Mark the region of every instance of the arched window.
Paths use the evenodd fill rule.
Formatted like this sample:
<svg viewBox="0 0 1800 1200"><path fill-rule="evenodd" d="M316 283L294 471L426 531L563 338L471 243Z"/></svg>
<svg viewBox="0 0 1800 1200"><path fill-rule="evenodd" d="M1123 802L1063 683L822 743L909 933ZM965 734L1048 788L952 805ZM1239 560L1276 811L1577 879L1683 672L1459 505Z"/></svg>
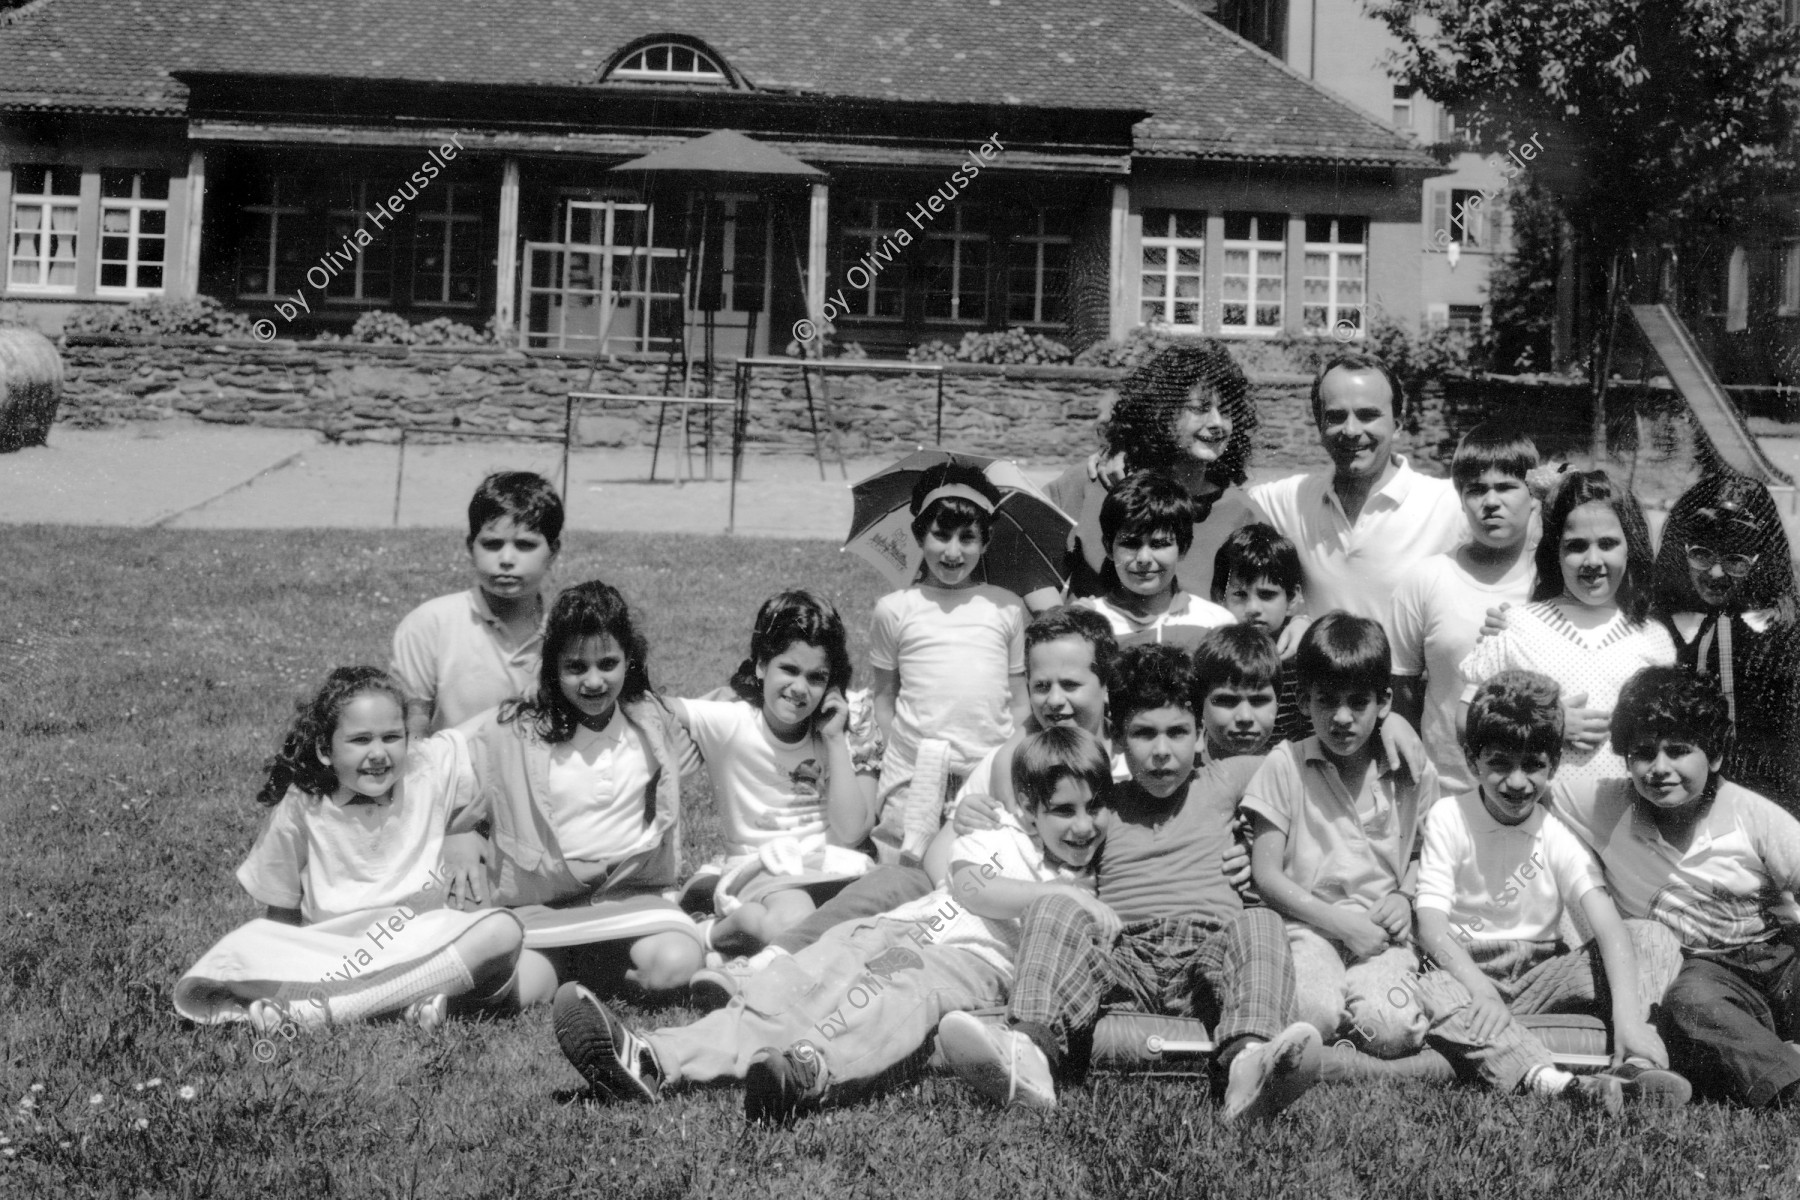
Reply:
<svg viewBox="0 0 1800 1200"><path fill-rule="evenodd" d="M610 80L638 82L714 85L724 86L730 83L729 77L721 64L705 51L691 45L672 41L664 41L641 46L625 54L607 75Z"/></svg>

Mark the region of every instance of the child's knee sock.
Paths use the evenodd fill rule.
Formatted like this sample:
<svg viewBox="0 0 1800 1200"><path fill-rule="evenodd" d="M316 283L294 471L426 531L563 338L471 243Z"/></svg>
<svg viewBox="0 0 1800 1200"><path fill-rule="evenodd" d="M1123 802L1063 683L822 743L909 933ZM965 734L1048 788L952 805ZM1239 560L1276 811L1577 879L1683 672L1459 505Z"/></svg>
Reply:
<svg viewBox="0 0 1800 1200"><path fill-rule="evenodd" d="M1522 1080L1520 1090L1526 1092L1542 1095L1559 1095L1575 1082L1575 1076L1552 1065L1539 1065L1532 1068Z"/></svg>
<svg viewBox="0 0 1800 1200"><path fill-rule="evenodd" d="M347 994L326 997L326 1007L331 1023L337 1024L361 1021L377 1015L405 1008L409 1003L441 993L463 994L473 986L473 977L456 947L450 947L411 967L398 971L390 977L372 980L365 986Z"/></svg>

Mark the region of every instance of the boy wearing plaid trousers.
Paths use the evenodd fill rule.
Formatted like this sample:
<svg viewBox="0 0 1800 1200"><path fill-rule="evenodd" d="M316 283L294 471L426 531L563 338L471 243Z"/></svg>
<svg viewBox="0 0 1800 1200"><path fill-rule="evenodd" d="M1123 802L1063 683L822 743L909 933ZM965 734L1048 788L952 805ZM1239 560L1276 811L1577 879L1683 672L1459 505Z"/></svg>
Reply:
<svg viewBox="0 0 1800 1200"><path fill-rule="evenodd" d="M990 1026L965 1013L951 1014L938 1027L939 1048L952 1067L983 1095L1002 1104L1053 1108L1056 1077L1077 1081L1085 1072L1093 1028L1107 1007L1203 1018L1213 1027L1220 1049L1213 1083L1227 1121L1267 1119L1288 1105L1319 1078L1320 1042L1316 1029L1296 1022L1293 968L1281 919L1267 909L1247 909L1219 868L1236 806L1260 759L1228 758L1196 770L1199 705L1187 656L1174 646L1152 644L1123 652L1113 695L1115 744L1123 747L1133 779L1114 789L1106 842L1097 861L1097 889L1112 919L1061 896L1048 896L1026 909L1006 1027Z"/></svg>

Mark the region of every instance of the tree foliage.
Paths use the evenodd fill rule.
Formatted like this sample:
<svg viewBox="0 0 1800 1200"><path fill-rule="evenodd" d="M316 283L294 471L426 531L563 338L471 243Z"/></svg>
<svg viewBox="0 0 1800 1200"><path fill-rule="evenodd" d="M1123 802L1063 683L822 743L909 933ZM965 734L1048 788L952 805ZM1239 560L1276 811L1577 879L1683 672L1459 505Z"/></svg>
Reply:
<svg viewBox="0 0 1800 1200"><path fill-rule="evenodd" d="M1526 182L1508 189L1507 204L1511 235L1509 248L1495 260L1489 275L1490 342L1487 349L1492 368L1505 374L1548 369L1552 365L1553 329L1556 312L1556 286L1559 269L1561 212L1552 196L1539 184Z"/></svg>
<svg viewBox="0 0 1800 1200"><path fill-rule="evenodd" d="M1544 152L1529 169L1554 194L1584 248L1600 263L1641 237L1666 238L1689 222L1730 230L1758 197L1796 186L1796 128L1800 128L1800 31L1784 25L1781 0L1365 0L1369 12L1385 23L1402 45L1390 64L1398 81L1449 107L1481 150L1505 154L1537 135Z"/></svg>

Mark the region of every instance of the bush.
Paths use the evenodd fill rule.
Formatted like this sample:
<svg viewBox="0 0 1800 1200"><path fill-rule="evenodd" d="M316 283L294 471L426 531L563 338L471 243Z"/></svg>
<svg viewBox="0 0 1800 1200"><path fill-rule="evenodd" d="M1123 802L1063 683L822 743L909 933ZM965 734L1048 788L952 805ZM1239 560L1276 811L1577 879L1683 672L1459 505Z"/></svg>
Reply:
<svg viewBox="0 0 1800 1200"><path fill-rule="evenodd" d="M1167 325L1154 324L1135 327L1123 339L1100 342L1090 346L1074 359L1075 365L1116 368L1129 371L1149 360L1166 347L1179 342L1192 341L1193 335L1173 332Z"/></svg>
<svg viewBox="0 0 1800 1200"><path fill-rule="evenodd" d="M914 362L961 362L1003 365L1054 365L1071 363L1076 357L1068 347L1043 335L1031 333L1021 326L1001 332L971 332L964 335L959 344L953 347L947 342L935 340L909 350L907 359Z"/></svg>
<svg viewBox="0 0 1800 1200"><path fill-rule="evenodd" d="M86 304L73 309L64 325L65 333L121 334L152 336L188 336L251 339L254 318L247 314L225 308L214 297L202 296L191 299L175 300L156 298L137 301L128 305Z"/></svg>
<svg viewBox="0 0 1800 1200"><path fill-rule="evenodd" d="M405 318L384 310L375 310L363 313L353 325L348 340L360 343L383 345L409 345L419 341L414 328Z"/></svg>

